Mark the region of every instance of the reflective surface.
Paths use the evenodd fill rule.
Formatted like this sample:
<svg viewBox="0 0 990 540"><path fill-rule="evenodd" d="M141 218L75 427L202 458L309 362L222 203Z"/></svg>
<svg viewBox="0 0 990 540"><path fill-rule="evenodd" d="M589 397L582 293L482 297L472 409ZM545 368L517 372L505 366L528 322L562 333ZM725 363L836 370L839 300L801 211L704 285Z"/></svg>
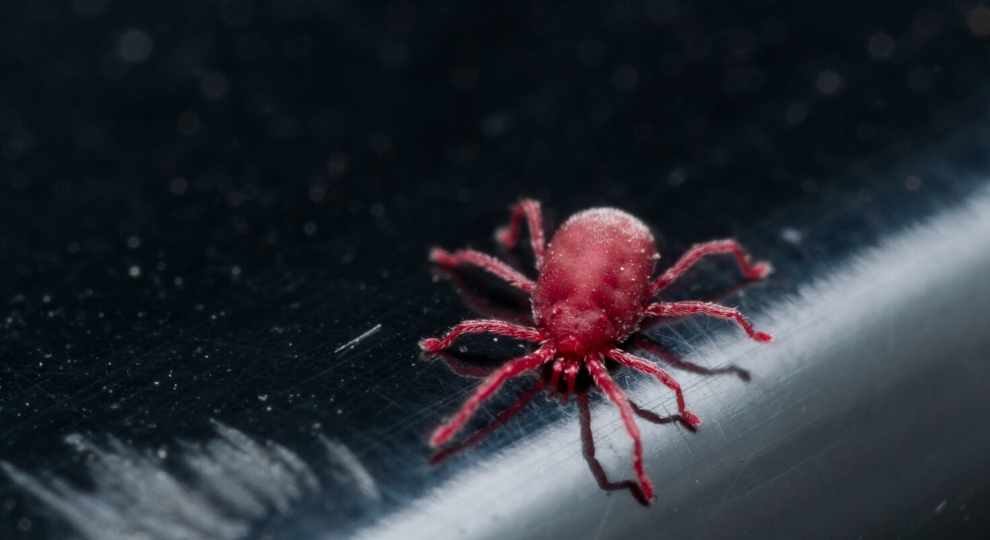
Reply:
<svg viewBox="0 0 990 540"><path fill-rule="evenodd" d="M970 6L831 6L822 12L778 6L699 12L667 2L563 10L527 5L488 12L458 5L426 12L400 3L385 9L329 4L129 6L77 1L67 8L37 3L4 20L2 59L19 73L3 87L0 219L0 463L0 538L338 538L774 537L817 536L980 537L987 523L990 435L987 431L990 281L986 84L985 15ZM575 211L603 203L625 208L653 227L667 264L694 242L732 235L778 269L768 282L742 286L728 261L710 261L666 297L714 299L738 306L779 339L769 347L749 342L724 322L696 318L646 329L647 338L695 369L676 370L691 406L706 422L696 433L662 419L676 410L666 388L624 370L613 373L644 412L639 422L658 500L644 508L624 485L631 476L629 442L614 409L591 391L587 410L532 390L534 378L517 380L485 407L460 440L501 421L469 447L435 463L425 435L478 384L475 377L521 349L503 340L469 339L449 363L420 357L414 345L490 303L510 317L526 304L481 276L436 276L424 261L428 246L492 248L491 233L506 217L506 206L523 193L543 199L551 228ZM499 254L524 269L527 255ZM653 359L659 352L630 344Z"/></svg>

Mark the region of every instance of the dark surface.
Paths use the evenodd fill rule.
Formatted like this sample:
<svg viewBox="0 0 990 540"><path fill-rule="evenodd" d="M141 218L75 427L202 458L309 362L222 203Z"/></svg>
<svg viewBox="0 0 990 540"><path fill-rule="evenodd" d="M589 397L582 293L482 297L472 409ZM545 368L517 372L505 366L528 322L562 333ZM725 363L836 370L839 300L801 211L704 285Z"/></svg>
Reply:
<svg viewBox="0 0 990 540"><path fill-rule="evenodd" d="M987 261L969 248L988 243L978 226L952 215L976 197L986 179L990 14L968 2L923 8L920 3L724 3L697 9L667 1L558 8L549 3L413 8L410 4L193 2L157 3L80 1L7 3L0 16L0 457L22 475L0 475L0 538L62 538L70 534L66 508L82 508L78 496L39 502L23 479L64 479L126 519L149 509L122 503L99 478L135 476L118 462L98 474L92 453L62 442L73 433L95 442L98 456L166 455L158 465L186 483L179 499L206 488L191 479L180 457L217 436L212 420L288 449L312 468L321 488L241 516L253 536L308 538L362 531L386 535L614 536L637 531L637 537L983 536L990 497L988 410ZM600 493L582 457L576 409L539 397L477 447L433 468L424 435L477 384L417 355L415 341L472 314L448 283L433 281L424 255L431 244L492 250L491 233L512 201L524 193L543 199L552 227L576 209L607 204L627 209L654 227L667 263L693 242L734 235L779 269L769 282L722 295L737 282L729 264L706 264L671 296L711 298L742 307L780 337L769 349L751 346L723 324L702 320L649 330L658 341L700 365L740 364L751 371L751 381L677 373L706 423L698 433L641 422L659 500L644 510L626 492ZM613 480L629 477L628 444L615 413L593 393L592 415L600 460ZM320 435L348 448L376 482L378 497L366 496L328 463ZM616 376L646 407L663 415L673 402L665 390L622 372ZM482 339L465 343L489 365L518 349ZM475 429L509 405L527 383L519 382L486 408ZM900 236L930 219L947 220L942 237ZM825 282L858 286L841 311ZM892 257L906 242L918 271L906 274ZM849 262L873 246L880 251L865 275ZM789 314L791 305L805 306L812 318ZM351 347L339 347L379 325L379 329Z"/></svg>

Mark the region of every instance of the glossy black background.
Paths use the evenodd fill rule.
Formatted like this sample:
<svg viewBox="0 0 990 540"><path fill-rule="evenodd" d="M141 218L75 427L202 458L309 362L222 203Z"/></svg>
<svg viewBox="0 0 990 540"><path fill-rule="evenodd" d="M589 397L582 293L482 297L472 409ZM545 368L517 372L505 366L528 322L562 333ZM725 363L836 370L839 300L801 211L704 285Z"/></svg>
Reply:
<svg viewBox="0 0 990 540"><path fill-rule="evenodd" d="M657 231L663 252L678 253L693 242L732 234L783 259L785 291L809 274L919 217L964 199L976 184L961 178L987 170L986 152L970 134L986 123L990 14L971 3L851 2L828 3L722 2L694 7L671 1L568 5L542 2L432 4L344 2L134 2L80 0L5 3L0 24L0 356L0 458L29 471L78 476L78 462L60 441L70 432L112 433L139 446L153 447L210 433L210 417L305 452L317 425L353 446L374 474L392 479L383 513L416 498L433 475L396 473L426 451L421 436L473 383L418 360L414 341L469 314L448 285L432 283L424 254L431 244L491 248L489 236L511 202L523 193L543 199L552 223L588 205L614 204L641 216ZM12 485L0 482L0 537L59 538L60 523ZM782 250L775 235L781 222L801 227L812 246L803 252ZM899 526L907 516L893 516L883 530L929 536L945 534L939 524ZM379 323L383 328L354 353L334 354L337 347ZM931 172L929 156L937 156L939 169L916 195L916 179ZM942 523L975 535L977 522ZM358 524L370 514L355 511L346 515Z"/></svg>

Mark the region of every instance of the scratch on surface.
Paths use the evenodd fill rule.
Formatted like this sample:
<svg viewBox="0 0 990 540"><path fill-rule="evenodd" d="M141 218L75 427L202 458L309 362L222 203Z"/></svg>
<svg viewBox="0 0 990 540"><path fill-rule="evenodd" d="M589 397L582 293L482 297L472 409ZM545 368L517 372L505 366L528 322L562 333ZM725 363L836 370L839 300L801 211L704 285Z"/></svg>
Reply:
<svg viewBox="0 0 990 540"><path fill-rule="evenodd" d="M613 508L615 500L615 497L609 497L609 502L608 502L600 520L599 525L594 538L597 540L601 538L603 533L606 522L607 522Z"/></svg>
<svg viewBox="0 0 990 540"><path fill-rule="evenodd" d="M709 401L713 402L720 414L716 416L712 415L714 419L713 424L718 430L723 440L728 440L728 435L720 419L726 416L725 400L722 397L722 393L713 390L709 379L705 377L696 384L704 387L708 396ZM714 355L716 355L723 360L728 356L724 348L721 343L715 340L710 332L706 331L697 318L690 322L696 327L707 342ZM690 345L691 341L687 339L679 332L677 332L678 337ZM692 350L692 354L696 354L698 350L697 346L691 345Z"/></svg>
<svg viewBox="0 0 990 540"><path fill-rule="evenodd" d="M802 459L785 470L777 474L758 483L741 495L745 495L772 483L788 475L810 463L814 462L839 445L844 442L844 439L839 439L832 442L813 454Z"/></svg>
<svg viewBox="0 0 990 540"><path fill-rule="evenodd" d="M334 354L338 354L344 351L352 348L376 333L381 330L383 324L379 323L363 333L340 346L334 350Z"/></svg>

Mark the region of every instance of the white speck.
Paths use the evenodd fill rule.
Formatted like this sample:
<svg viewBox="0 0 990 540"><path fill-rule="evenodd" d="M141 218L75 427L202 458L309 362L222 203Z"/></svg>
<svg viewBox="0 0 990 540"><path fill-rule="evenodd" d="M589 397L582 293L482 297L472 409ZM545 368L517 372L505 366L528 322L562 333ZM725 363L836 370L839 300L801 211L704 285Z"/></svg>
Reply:
<svg viewBox="0 0 990 540"><path fill-rule="evenodd" d="M128 271L128 275L132 278L136 278L140 277L142 272L140 267L136 265L133 265L129 267Z"/></svg>
<svg viewBox="0 0 990 540"><path fill-rule="evenodd" d="M947 505L947 500L943 499L936 507L934 511L936 515L940 514L946 509Z"/></svg>
<svg viewBox="0 0 990 540"><path fill-rule="evenodd" d="M494 138L505 134L512 127L512 118L508 115L504 113L493 113L483 120L481 128L483 135L490 138Z"/></svg>
<svg viewBox="0 0 990 540"><path fill-rule="evenodd" d="M837 72L833 70L824 70L818 74L816 81L816 87L821 94L827 96L835 95L841 88L843 81L842 76Z"/></svg>
<svg viewBox="0 0 990 540"><path fill-rule="evenodd" d="M142 63L148 59L153 49L153 41L150 35L142 29L132 28L125 31L120 37L117 44L117 50L118 54L125 62L132 63Z"/></svg>
<svg viewBox="0 0 990 540"><path fill-rule="evenodd" d="M676 187L681 185L685 183L687 179L686 171L681 168L676 168L669 173L667 180L668 185L672 187Z"/></svg>
<svg viewBox="0 0 990 540"><path fill-rule="evenodd" d="M177 177L172 179L169 185L169 191L175 195L180 195L184 194L187 190L189 186L188 182L185 178L181 177Z"/></svg>
<svg viewBox="0 0 990 540"><path fill-rule="evenodd" d="M784 227L780 233L780 237L785 241L791 244L795 245L800 244L803 239L803 235L798 229L791 227Z"/></svg>
<svg viewBox="0 0 990 540"><path fill-rule="evenodd" d="M238 277L241 275L242 271L241 267L237 265L234 265L231 269L231 273L234 278Z"/></svg>
<svg viewBox="0 0 990 540"><path fill-rule="evenodd" d="M259 401L263 402L267 401L268 397L268 395L266 394L261 394L257 396L257 397Z"/></svg>
<svg viewBox="0 0 990 540"><path fill-rule="evenodd" d="M875 60L889 59L896 49L896 42L890 35L883 32L878 32L870 36L867 44L867 48L870 56Z"/></svg>

